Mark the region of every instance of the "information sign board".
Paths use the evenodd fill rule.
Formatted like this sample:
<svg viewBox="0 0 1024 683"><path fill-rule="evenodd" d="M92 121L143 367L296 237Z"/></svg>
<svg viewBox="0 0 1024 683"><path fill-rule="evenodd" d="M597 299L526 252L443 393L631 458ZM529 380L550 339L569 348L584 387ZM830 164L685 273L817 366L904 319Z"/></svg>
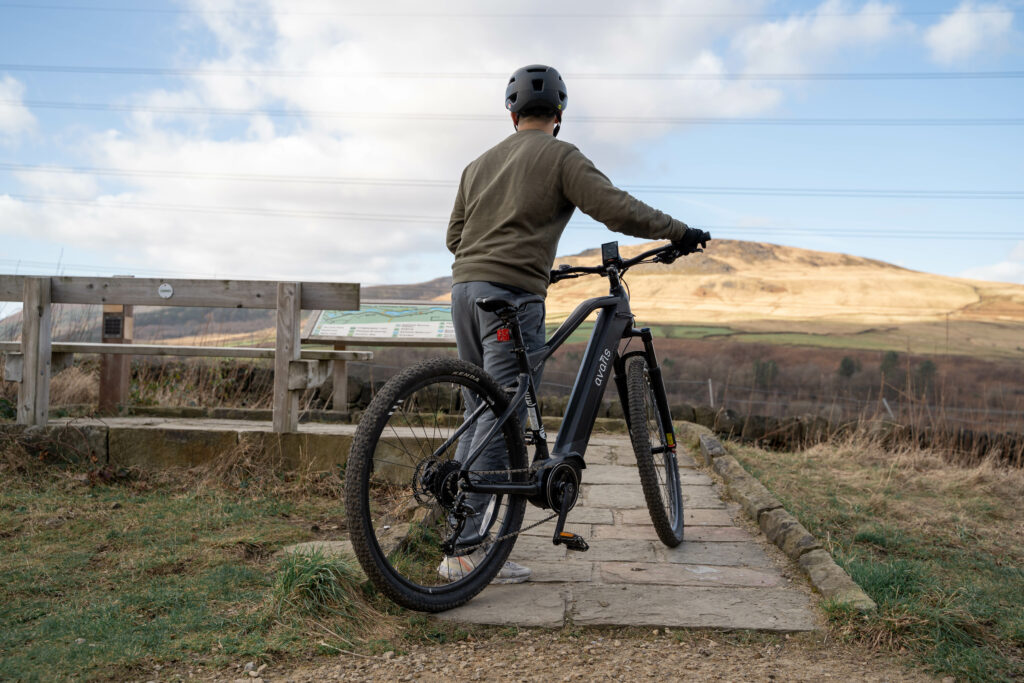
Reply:
<svg viewBox="0 0 1024 683"><path fill-rule="evenodd" d="M310 342L325 342L358 345L454 346L455 340L450 304L433 302L385 301L362 301L359 311L319 311L314 313L305 339Z"/></svg>

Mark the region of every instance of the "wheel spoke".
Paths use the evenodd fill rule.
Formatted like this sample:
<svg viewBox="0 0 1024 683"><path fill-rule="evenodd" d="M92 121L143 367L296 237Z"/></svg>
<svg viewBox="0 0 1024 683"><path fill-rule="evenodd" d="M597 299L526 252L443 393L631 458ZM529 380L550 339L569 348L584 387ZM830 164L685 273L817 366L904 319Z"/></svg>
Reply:
<svg viewBox="0 0 1024 683"><path fill-rule="evenodd" d="M346 504L354 518L350 527L353 544L370 580L382 591L405 606L417 609L438 609L469 600L499 570L514 541L514 533L521 524L526 500L522 496L466 494L460 490L461 467L455 459L460 446L474 430L452 440L466 414L466 393L477 399L474 404L488 407L469 416L476 421L485 413L497 418L508 404L499 386L476 367L453 359L441 359L414 365L388 381L368 407L355 437L346 480ZM494 438L502 440L504 463L480 469L517 469L526 467L526 455L517 420L510 420ZM473 538L476 546L471 556L446 558L446 543ZM494 537L510 536L513 540L481 544L478 529L482 521ZM444 444L444 451L434 454Z"/></svg>

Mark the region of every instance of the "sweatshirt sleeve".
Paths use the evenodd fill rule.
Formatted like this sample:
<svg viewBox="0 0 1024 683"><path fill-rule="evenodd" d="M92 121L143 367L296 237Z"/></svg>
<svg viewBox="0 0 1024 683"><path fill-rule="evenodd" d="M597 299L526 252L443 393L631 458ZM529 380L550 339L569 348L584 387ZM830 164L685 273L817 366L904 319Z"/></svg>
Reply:
<svg viewBox="0 0 1024 683"><path fill-rule="evenodd" d="M463 174L456 196L448 227L446 239L446 246L452 254L455 254L461 241L465 218L465 205L463 195L463 185L465 174Z"/></svg>
<svg viewBox="0 0 1024 683"><path fill-rule="evenodd" d="M575 206L595 220L604 224L611 230L640 238L673 240L681 238L687 227L685 223L653 208L612 184L610 180L594 166L592 162L577 149L573 148L564 159L561 170L561 179L564 196Z"/></svg>

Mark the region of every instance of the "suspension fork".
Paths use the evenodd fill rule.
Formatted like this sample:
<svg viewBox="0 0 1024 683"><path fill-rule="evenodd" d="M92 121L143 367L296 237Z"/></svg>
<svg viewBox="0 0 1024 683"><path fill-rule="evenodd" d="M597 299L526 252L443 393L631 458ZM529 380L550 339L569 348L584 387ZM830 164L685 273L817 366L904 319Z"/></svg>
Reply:
<svg viewBox="0 0 1024 683"><path fill-rule="evenodd" d="M653 336L650 328L644 328L627 330L623 337L639 337L644 345L644 350L629 353L616 359L615 370L615 380L628 429L631 425L628 404L628 393L626 375L626 363L629 358L642 354L646 359L648 367L648 375L655 398L656 405L669 449L674 451L676 447L675 435L662 374L653 343Z"/></svg>

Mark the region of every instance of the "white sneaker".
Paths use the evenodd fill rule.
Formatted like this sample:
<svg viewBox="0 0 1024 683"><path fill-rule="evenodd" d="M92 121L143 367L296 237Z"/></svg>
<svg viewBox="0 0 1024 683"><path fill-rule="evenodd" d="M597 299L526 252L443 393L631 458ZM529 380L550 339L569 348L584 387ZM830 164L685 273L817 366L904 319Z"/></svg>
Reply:
<svg viewBox="0 0 1024 683"><path fill-rule="evenodd" d="M485 550L481 548L468 555L460 556L446 556L442 561L438 569L438 574L447 581L452 582L460 580L472 572L478 562L482 562L485 557ZM526 582L533 572L528 568L511 561L506 561L501 569L491 582L493 584L510 584Z"/></svg>

